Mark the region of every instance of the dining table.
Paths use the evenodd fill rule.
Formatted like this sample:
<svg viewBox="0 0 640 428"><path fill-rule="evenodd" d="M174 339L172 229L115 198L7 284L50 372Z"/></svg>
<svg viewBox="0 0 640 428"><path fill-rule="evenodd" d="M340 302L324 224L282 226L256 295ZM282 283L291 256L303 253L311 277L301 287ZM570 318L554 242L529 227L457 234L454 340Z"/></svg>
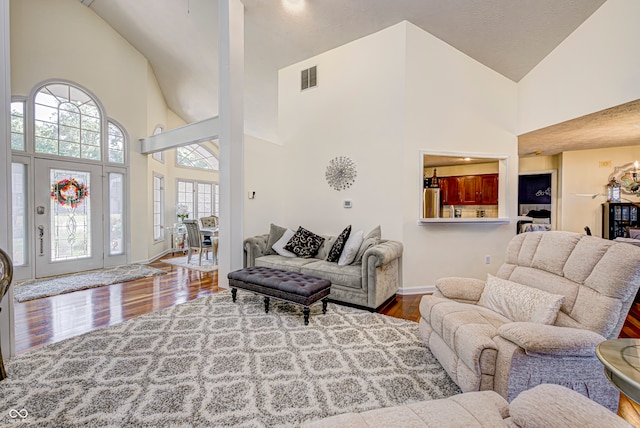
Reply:
<svg viewBox="0 0 640 428"><path fill-rule="evenodd" d="M209 238L212 244L212 251L213 253L212 258L215 265L217 258L217 252L218 230L218 226L214 227L204 227L200 228L201 235L205 238Z"/></svg>

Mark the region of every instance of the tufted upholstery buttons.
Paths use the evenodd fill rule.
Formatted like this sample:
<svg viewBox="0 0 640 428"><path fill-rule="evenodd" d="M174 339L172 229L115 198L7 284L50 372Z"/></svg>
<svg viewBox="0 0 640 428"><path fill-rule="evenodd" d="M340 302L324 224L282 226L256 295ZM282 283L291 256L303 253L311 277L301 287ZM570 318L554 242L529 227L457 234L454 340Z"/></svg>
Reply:
<svg viewBox="0 0 640 428"><path fill-rule="evenodd" d="M258 267L254 266L228 273L229 283L232 289L233 300L235 303L237 288L254 292L265 296L265 311L268 312L269 296L279 299L304 305L305 324L308 324L309 310L308 306L322 299L323 303L323 312L326 311L327 302L326 297L330 294L331 281L313 276L304 274L265 267Z"/></svg>

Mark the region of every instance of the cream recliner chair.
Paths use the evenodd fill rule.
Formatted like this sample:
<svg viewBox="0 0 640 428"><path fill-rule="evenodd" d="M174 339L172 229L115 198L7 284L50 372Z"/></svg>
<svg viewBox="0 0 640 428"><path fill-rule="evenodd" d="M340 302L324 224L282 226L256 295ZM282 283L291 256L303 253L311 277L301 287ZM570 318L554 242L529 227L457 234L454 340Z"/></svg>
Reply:
<svg viewBox="0 0 640 428"><path fill-rule="evenodd" d="M478 304L485 288L485 280L465 278L444 278L436 282L437 291L432 295L423 297L420 306L420 334L447 372L463 391L494 390L510 401L523 391L542 383L559 384L575 390L614 411L618 406L619 393L605 377L602 365L594 353L597 344L607 339L617 338L640 285L640 247L571 232L551 231L523 233L515 236L507 247L505 263L499 268L496 277L565 297L555 319L548 325L532 322L515 322L502 314Z"/></svg>

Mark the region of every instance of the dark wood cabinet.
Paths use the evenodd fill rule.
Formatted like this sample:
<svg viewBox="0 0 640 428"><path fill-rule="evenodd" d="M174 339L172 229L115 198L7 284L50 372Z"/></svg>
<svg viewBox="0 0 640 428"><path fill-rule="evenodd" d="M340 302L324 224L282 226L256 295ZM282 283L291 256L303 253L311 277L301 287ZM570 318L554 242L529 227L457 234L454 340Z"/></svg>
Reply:
<svg viewBox="0 0 640 428"><path fill-rule="evenodd" d="M440 184L442 203L444 205L455 205L459 203L458 188L458 182L457 177L445 177L440 179Z"/></svg>
<svg viewBox="0 0 640 428"><path fill-rule="evenodd" d="M487 175L480 175L480 190L481 188L480 200L482 205L498 205L498 174L489 174Z"/></svg>
<svg viewBox="0 0 640 428"><path fill-rule="evenodd" d="M440 185L443 205L498 205L498 174L484 174L482 175L475 175L444 177L440 178Z"/></svg>
<svg viewBox="0 0 640 428"><path fill-rule="evenodd" d="M602 238L612 240L618 237L628 237L627 227L639 227L638 216L639 207L631 203L618 203L609 202L601 204L603 213L602 218Z"/></svg>
<svg viewBox="0 0 640 428"><path fill-rule="evenodd" d="M480 190L479 185L479 176L462 176L458 178L459 199L458 203L462 205L473 205L478 204Z"/></svg>

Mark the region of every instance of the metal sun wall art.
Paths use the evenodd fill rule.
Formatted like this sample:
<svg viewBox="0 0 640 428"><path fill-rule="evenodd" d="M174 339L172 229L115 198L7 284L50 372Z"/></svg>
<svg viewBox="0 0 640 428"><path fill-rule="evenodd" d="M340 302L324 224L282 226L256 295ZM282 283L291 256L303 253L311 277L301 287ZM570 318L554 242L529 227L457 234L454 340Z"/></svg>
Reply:
<svg viewBox="0 0 640 428"><path fill-rule="evenodd" d="M325 176L328 184L334 189L339 191L347 189L353 185L357 176L356 164L349 158L345 156L340 156L331 160L326 170Z"/></svg>

